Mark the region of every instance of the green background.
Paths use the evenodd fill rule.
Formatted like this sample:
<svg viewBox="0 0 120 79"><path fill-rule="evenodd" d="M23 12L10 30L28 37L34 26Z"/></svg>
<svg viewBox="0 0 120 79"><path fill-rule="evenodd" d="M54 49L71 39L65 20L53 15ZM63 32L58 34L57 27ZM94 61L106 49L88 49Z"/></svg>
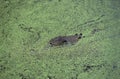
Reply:
<svg viewBox="0 0 120 79"><path fill-rule="evenodd" d="M119 79L120 77L120 0L0 0L0 79ZM60 35L73 35L77 33L82 33L86 37L81 39L74 45L69 45L53 47L49 47L48 43L50 39Z"/></svg>

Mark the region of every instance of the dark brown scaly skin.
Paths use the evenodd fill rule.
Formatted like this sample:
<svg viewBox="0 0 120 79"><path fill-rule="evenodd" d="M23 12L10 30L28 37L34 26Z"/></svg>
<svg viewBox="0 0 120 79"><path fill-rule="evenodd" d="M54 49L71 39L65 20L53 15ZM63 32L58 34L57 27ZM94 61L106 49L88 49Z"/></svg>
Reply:
<svg viewBox="0 0 120 79"><path fill-rule="evenodd" d="M70 43L73 44L77 42L78 40L82 38L82 33L73 35L65 36L59 36L54 38L49 41L49 44L52 46L58 46Z"/></svg>

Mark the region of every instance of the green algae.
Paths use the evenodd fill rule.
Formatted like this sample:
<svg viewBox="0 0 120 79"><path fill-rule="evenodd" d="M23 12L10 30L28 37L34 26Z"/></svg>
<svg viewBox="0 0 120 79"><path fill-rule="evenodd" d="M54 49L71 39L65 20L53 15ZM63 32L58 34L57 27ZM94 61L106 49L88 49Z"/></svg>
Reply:
<svg viewBox="0 0 120 79"><path fill-rule="evenodd" d="M36 0L1 0L0 3L0 41L0 78L3 79L119 79L120 71L120 54L119 56L120 48L119 50L120 44L119 40L120 36L120 16L119 14L120 10L119 6L120 0L98 0L100 1L92 0ZM77 33L81 33L82 32L85 37L79 41L74 45L68 45L61 47L49 47L48 42L50 39L60 35L69 35Z"/></svg>

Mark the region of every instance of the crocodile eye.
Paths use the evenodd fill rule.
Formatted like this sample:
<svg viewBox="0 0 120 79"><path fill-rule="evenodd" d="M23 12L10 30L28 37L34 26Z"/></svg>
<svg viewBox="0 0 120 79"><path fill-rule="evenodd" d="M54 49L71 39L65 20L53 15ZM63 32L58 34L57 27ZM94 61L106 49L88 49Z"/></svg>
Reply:
<svg viewBox="0 0 120 79"><path fill-rule="evenodd" d="M79 34L82 35L82 33Z"/></svg>

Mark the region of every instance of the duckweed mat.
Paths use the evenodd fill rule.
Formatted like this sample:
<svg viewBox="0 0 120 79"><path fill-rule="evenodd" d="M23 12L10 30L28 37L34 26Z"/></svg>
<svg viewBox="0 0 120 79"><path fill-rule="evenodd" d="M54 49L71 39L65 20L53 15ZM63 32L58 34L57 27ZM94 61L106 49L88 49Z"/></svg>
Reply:
<svg viewBox="0 0 120 79"><path fill-rule="evenodd" d="M119 79L120 77L120 0L0 0L0 79ZM74 45L69 45L50 47L48 43L51 38L62 35L73 35L77 33L82 33L85 37L81 39Z"/></svg>

